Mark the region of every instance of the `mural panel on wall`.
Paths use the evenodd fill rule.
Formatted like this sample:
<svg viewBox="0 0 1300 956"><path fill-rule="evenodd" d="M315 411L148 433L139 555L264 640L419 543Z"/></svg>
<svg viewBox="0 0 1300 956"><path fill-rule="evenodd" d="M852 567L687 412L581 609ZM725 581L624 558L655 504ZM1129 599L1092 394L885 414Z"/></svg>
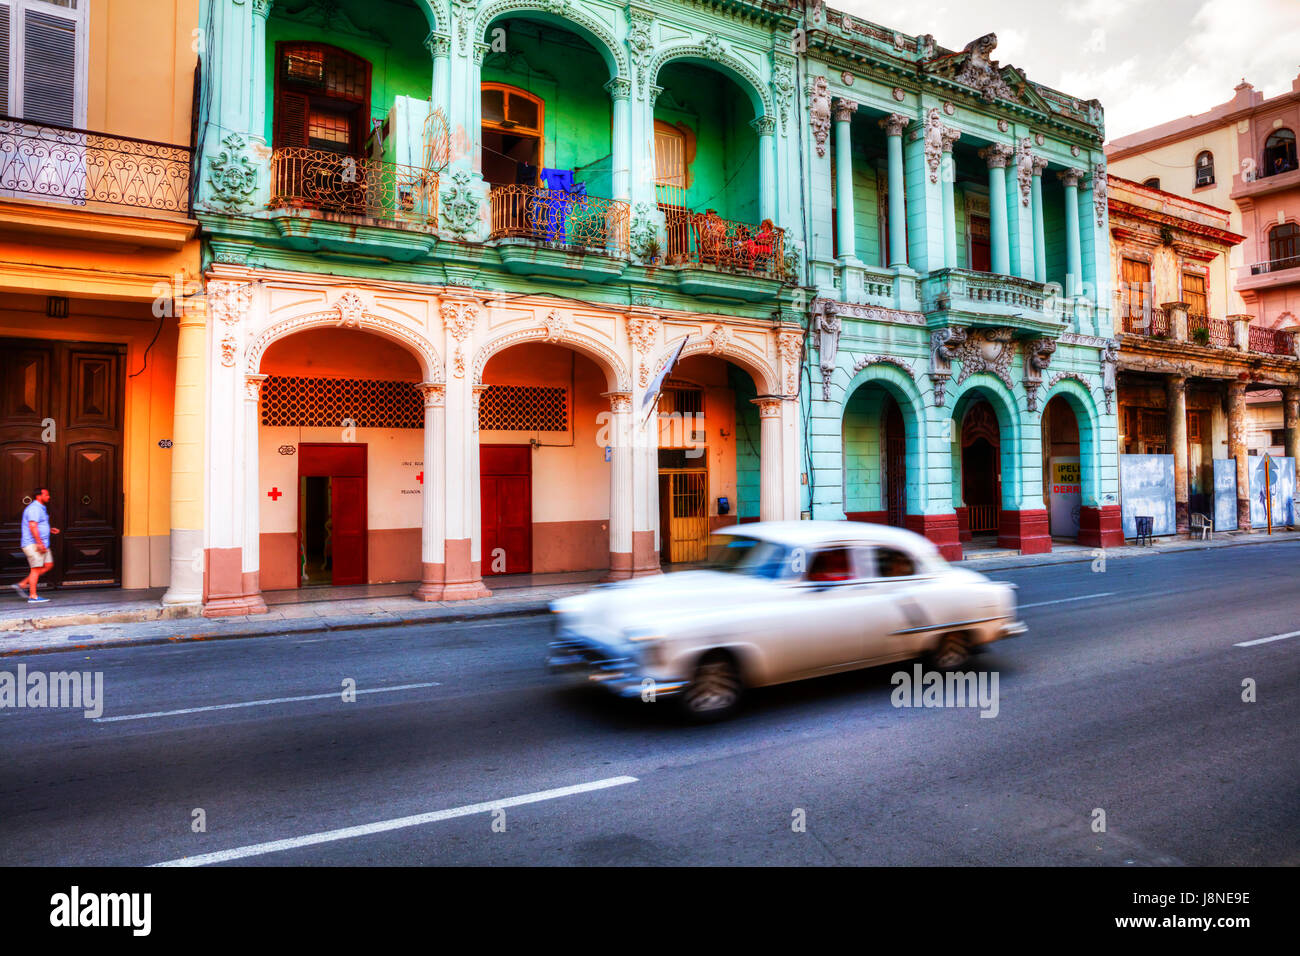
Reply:
<svg viewBox="0 0 1300 956"><path fill-rule="evenodd" d="M1295 523L1294 504L1296 478L1295 459L1278 457L1252 456L1249 460L1251 513L1251 524L1254 529L1266 528L1269 516L1265 495L1265 463L1269 468L1267 485L1272 500L1271 517L1273 527L1291 525Z"/></svg>
<svg viewBox="0 0 1300 956"><path fill-rule="evenodd" d="M1236 459L1213 459L1213 479L1214 483L1213 506L1213 527L1215 531L1229 531L1237 529L1236 464Z"/></svg>
<svg viewBox="0 0 1300 956"><path fill-rule="evenodd" d="M1152 535L1171 535L1176 532L1175 503L1174 455L1119 455L1122 527L1125 538L1136 538L1136 517L1140 515L1153 517Z"/></svg>

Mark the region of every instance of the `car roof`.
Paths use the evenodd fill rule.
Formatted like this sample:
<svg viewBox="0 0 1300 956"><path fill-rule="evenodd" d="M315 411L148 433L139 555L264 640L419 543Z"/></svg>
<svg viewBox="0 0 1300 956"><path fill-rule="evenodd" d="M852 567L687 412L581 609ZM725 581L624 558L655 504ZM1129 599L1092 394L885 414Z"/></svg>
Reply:
<svg viewBox="0 0 1300 956"><path fill-rule="evenodd" d="M911 531L887 525L853 521L802 520L796 521L758 522L740 524L717 529L712 533L750 537L794 547L816 547L833 544L878 544L898 547L932 556L938 555L937 549L928 539Z"/></svg>

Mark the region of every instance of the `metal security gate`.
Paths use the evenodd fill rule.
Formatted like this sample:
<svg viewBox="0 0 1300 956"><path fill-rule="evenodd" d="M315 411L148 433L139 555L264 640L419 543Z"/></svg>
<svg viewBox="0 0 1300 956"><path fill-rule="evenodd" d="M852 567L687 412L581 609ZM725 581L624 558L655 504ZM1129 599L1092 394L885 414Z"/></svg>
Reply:
<svg viewBox="0 0 1300 956"><path fill-rule="evenodd" d="M704 561L707 555L708 525L708 471L701 469L664 470L660 473L667 478L669 527L668 531L669 561L673 563Z"/></svg>

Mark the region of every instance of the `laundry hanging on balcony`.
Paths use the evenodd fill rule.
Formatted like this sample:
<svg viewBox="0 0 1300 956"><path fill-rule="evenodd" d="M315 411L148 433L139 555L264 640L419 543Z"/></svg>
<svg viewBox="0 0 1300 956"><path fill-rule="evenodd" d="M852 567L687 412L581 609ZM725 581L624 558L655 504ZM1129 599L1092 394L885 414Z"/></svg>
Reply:
<svg viewBox="0 0 1300 956"><path fill-rule="evenodd" d="M540 172L540 177L546 192L538 201L538 225L548 241L562 243L566 242L566 223L570 209L578 199L586 199L586 183L574 183L574 172L570 170L543 168Z"/></svg>

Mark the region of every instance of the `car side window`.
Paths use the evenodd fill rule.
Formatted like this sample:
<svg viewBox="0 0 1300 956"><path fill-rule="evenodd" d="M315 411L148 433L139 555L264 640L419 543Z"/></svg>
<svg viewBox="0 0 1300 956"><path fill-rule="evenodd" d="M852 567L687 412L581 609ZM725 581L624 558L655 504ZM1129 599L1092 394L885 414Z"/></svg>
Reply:
<svg viewBox="0 0 1300 956"><path fill-rule="evenodd" d="M835 547L822 550L814 555L807 571L806 578L809 582L826 583L847 581L855 579L853 559L850 549L843 547Z"/></svg>
<svg viewBox="0 0 1300 956"><path fill-rule="evenodd" d="M876 549L875 557L878 577L883 578L912 576L917 573L916 563L912 557L905 552L892 548L882 547Z"/></svg>

